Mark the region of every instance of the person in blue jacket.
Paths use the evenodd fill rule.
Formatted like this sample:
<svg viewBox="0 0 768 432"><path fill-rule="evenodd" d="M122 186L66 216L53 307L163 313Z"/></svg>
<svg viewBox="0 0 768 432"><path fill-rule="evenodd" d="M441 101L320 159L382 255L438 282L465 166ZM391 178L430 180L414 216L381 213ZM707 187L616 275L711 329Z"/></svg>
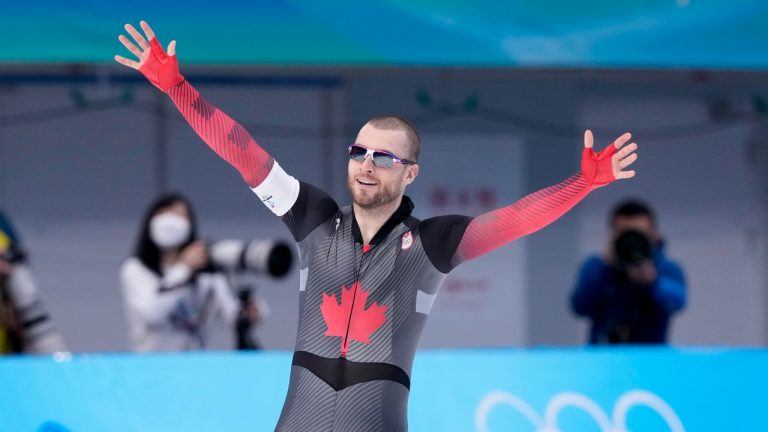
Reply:
<svg viewBox="0 0 768 432"><path fill-rule="evenodd" d="M647 204L637 201L625 201L616 206L611 215L609 222L611 232L609 245L603 256L592 256L583 263L570 300L572 309L576 314L587 318L592 322L588 340L590 344L615 344L619 343L658 344L666 343L671 316L684 308L686 301L686 287L684 273L680 265L666 256L663 242L658 232L656 218L652 209Z"/></svg>

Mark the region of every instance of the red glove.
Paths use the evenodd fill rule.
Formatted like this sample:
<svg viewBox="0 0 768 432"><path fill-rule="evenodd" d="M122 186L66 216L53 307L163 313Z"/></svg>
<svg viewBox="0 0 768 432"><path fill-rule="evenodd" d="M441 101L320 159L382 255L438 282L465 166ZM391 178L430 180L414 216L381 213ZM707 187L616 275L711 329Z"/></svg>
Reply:
<svg viewBox="0 0 768 432"><path fill-rule="evenodd" d="M150 54L146 61L139 69L139 70L151 83L164 92L184 81L184 77L179 72L178 60L176 55L171 56L167 55L157 38L150 39Z"/></svg>
<svg viewBox="0 0 768 432"><path fill-rule="evenodd" d="M584 178L590 186L599 187L604 186L616 180L613 172L612 157L617 151L616 147L613 143L597 154L592 148L584 148L582 155L581 168L582 174Z"/></svg>

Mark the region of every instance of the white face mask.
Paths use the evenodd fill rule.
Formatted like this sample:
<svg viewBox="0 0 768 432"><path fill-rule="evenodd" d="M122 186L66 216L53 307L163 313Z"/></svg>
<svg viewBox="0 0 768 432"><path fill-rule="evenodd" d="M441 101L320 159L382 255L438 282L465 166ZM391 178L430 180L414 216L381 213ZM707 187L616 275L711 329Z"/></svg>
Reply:
<svg viewBox="0 0 768 432"><path fill-rule="evenodd" d="M150 236L159 248L163 249L174 248L180 246L188 239L191 229L191 224L186 218L172 213L162 213L153 217L150 222Z"/></svg>

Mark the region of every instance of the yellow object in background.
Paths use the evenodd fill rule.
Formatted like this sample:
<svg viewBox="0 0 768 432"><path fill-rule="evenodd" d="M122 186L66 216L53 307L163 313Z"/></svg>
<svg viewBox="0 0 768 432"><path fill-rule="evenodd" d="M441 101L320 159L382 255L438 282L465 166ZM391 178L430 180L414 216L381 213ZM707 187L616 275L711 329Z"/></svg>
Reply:
<svg viewBox="0 0 768 432"><path fill-rule="evenodd" d="M10 247L11 243L11 239L8 236L4 231L0 230L0 252L2 252L7 251Z"/></svg>

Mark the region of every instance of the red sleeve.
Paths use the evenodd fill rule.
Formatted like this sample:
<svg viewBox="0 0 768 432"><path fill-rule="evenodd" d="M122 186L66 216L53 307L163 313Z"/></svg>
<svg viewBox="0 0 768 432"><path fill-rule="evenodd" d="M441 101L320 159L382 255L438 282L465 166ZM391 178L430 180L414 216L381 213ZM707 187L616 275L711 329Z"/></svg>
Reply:
<svg viewBox="0 0 768 432"><path fill-rule="evenodd" d="M454 266L487 253L516 239L537 231L552 223L571 209L593 190L615 180L612 169L611 158L616 152L616 147L611 145L599 153L595 153L591 148L585 148L582 157L582 171L558 184L528 195L512 205L486 213L471 220L468 224L452 260Z"/></svg>
<svg viewBox="0 0 768 432"><path fill-rule="evenodd" d="M150 53L139 70L152 84L168 94L186 120L211 149L237 169L248 185L253 188L259 185L268 175L274 164L272 157L261 148L243 127L204 99L184 78L180 73L177 57L168 55L155 37L150 40Z"/></svg>
<svg viewBox="0 0 768 432"><path fill-rule="evenodd" d="M509 206L484 214L473 219L468 225L453 259L455 265L485 254L518 238L534 232L550 224L568 211L586 196L591 189L580 173L557 185L549 187L529 195Z"/></svg>
<svg viewBox="0 0 768 432"><path fill-rule="evenodd" d="M242 126L203 98L196 89L185 80L168 90L168 94L186 120L211 149L237 169L247 184L252 188L257 186L266 178L274 164L272 157L264 150L258 144Z"/></svg>

